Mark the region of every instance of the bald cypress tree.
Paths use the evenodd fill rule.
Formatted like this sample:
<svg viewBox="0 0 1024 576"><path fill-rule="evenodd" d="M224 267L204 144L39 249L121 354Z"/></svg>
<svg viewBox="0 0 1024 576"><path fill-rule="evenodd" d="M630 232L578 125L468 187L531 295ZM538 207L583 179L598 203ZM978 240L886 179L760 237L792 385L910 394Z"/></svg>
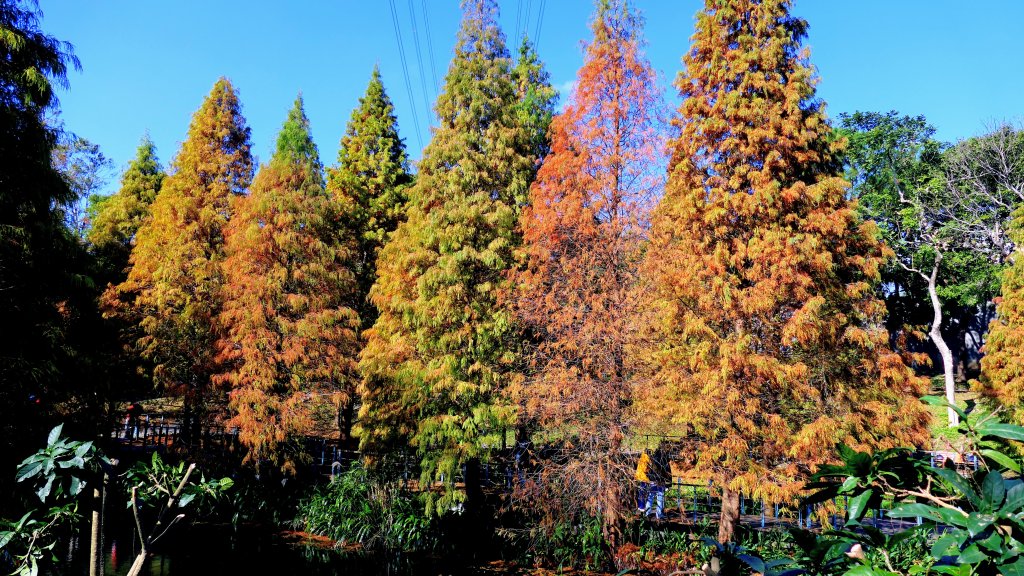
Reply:
<svg viewBox="0 0 1024 576"><path fill-rule="evenodd" d="M380 315L368 335L360 363L363 378L357 431L363 450L378 450L407 443L417 450L425 484L443 480L441 497L431 494L439 511L468 496L455 488L455 479L464 463L468 466L467 491L472 501L474 464L487 455L488 447L500 445L502 430L513 412L499 401L503 369L512 359L514 331L507 312L498 305L497 295L517 243L516 222L535 164L517 115L518 96L511 78L512 62L498 24L495 0L468 0L463 3L463 15L455 55L436 105L439 123L421 161L415 186L411 189L408 219L400 225L378 258L377 279L370 296Z"/></svg>
<svg viewBox="0 0 1024 576"><path fill-rule="evenodd" d="M142 333L137 342L140 353L154 364L154 379L157 385L184 396L188 420L193 424L210 392L210 377L215 371L215 345L218 338L217 319L222 307L222 265L224 257L224 228L233 211L235 200L248 188L253 172L249 129L245 123L237 95L229 80L221 78L192 119L187 138L172 163L172 174L166 179L151 208L152 215L137 232L126 281L107 289L103 299L108 315L120 315L133 321Z"/></svg>
<svg viewBox="0 0 1024 576"><path fill-rule="evenodd" d="M413 179L410 173L405 145L398 132L398 124L393 104L384 87L379 71L375 66L365 93L352 113L340 146L337 166L329 170L327 189L336 205L343 228L357 240L357 248L354 263L358 287L353 304L359 312L363 326L369 328L377 317L376 310L369 300L369 291L375 280L377 255L404 217L407 190Z"/></svg>
<svg viewBox="0 0 1024 576"><path fill-rule="evenodd" d="M248 449L247 460L257 465L266 462L292 470L301 449L298 437L311 431L317 409L331 398L343 406L352 402L359 316L345 303L356 286L350 266L353 253L352 242L337 242L331 203L326 192L318 152L312 140L300 96L280 132L271 162L261 167L246 197L239 199L226 231L226 257L224 261L224 308L219 317L223 329L219 358L226 370L216 378L229 387L231 423L239 428L239 440Z"/></svg>
<svg viewBox="0 0 1024 576"><path fill-rule="evenodd" d="M539 508L561 515L586 514L600 518L607 542L618 541L634 472L622 456L630 407L632 371L626 360L626 347L636 327L638 274L651 206L664 185L664 146L667 110L657 88L656 75L643 53L642 19L625 0L600 0L592 25L593 39L586 47L584 64L578 72L576 86L563 112L551 123L551 147L530 190L530 202L522 214L524 268L514 275L513 309L519 322L534 335L523 385L512 389L520 407L520 418L537 430L539 443L557 441L564 449L552 459L542 459L537 484L544 492Z"/></svg>
<svg viewBox="0 0 1024 576"><path fill-rule="evenodd" d="M839 442L862 448L922 444L928 440L928 414L916 398L925 388L889 346L883 324L884 306L872 290L887 251L878 241L873 223L859 221L847 194L821 101L815 98L813 70L800 46L807 23L789 14L790 0L707 0L677 83L682 99L667 191L655 212L645 272L654 283L660 316L648 353L653 376L641 399L645 413L690 435L693 440L683 453L689 473L722 488L721 541L732 540L739 513L739 494L776 503L794 498L815 466L834 459Z"/></svg>

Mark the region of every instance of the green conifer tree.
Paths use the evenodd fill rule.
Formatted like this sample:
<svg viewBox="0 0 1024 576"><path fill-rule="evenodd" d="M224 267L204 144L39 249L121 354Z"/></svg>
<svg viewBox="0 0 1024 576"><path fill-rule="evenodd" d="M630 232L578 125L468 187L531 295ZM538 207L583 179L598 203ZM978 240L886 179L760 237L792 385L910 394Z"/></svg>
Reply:
<svg viewBox="0 0 1024 576"><path fill-rule="evenodd" d="M250 152L250 132L241 113L238 97L230 82L223 78L216 82L210 94L193 117L188 136L172 164L172 173L165 181L151 208L152 215L137 232L127 279L107 290L103 299L108 315L122 315L137 323L142 334L138 341L141 354L154 363L154 383L185 397L187 424L196 423L210 388L210 378L215 368L215 346L218 336L216 319L221 309L222 264L224 257L223 230L231 215L236 197L244 193L252 179L253 163Z"/></svg>
<svg viewBox="0 0 1024 576"><path fill-rule="evenodd" d="M240 199L226 230L226 258L224 262L224 304L220 319L224 332L218 349L225 371L215 379L230 386L231 423L239 428L239 439L248 449L247 460L257 465L267 461L292 471L302 445L292 441L310 430L329 397L344 406L352 402L359 319L356 311L343 304L354 290L355 278L348 265L352 255L351 244L336 244L331 205L326 191L319 156L312 139L300 96L292 108L278 138L276 149L269 163L260 168L248 196Z"/></svg>
<svg viewBox="0 0 1024 576"><path fill-rule="evenodd" d="M495 0L466 0L455 55L436 105L439 124L424 154L411 196L408 216L381 252L371 297L380 314L367 339L360 363L363 376L358 427L361 448L374 451L407 441L418 451L424 483L444 480L441 496L432 495L438 511L464 499L475 500L473 471L489 447L500 445L502 428L508 424L512 411L499 402L502 372L513 357L515 332L507 312L498 305L497 297L517 244L516 221L536 160L524 144L529 141L517 115L519 99L511 75L512 63L498 24ZM466 493L455 490L455 479L462 465L467 464Z"/></svg>
<svg viewBox="0 0 1024 576"><path fill-rule="evenodd" d="M393 104L383 85L378 68L375 67L365 94L352 114L341 142L337 166L329 170L327 189L336 204L344 229L357 239L358 246L355 263L358 287L354 304L360 315L364 327L371 327L376 317L376 310L369 300L369 291L375 280L376 259L380 250L404 217L406 205L406 192L413 179L409 171L408 158L404 143L400 137Z"/></svg>
<svg viewBox="0 0 1024 576"><path fill-rule="evenodd" d="M513 78L520 101L516 108L520 124L526 129L522 132L528 139L527 148L539 164L547 155L550 149L550 137L548 132L559 96L557 91L550 83L550 77L533 45L525 35L519 49L519 57L513 72Z"/></svg>
<svg viewBox="0 0 1024 576"><path fill-rule="evenodd" d="M142 140L133 159L122 176L120 189L113 195L90 199L87 238L98 261L104 282L120 282L124 280L125 272L135 235L150 212L150 207L161 187L166 176L156 156L156 148L147 134Z"/></svg>
<svg viewBox="0 0 1024 576"><path fill-rule="evenodd" d="M67 66L78 64L68 45L44 33L39 27L39 12L34 3L11 0L0 0L0 466L21 455L20 440L48 425L49 410L65 400L70 391L88 388L78 378L74 347L66 332L77 315L73 298L79 298L87 282L82 250L65 224L63 208L77 201L75 193L50 160L59 136L45 119L57 110L54 85L65 86Z"/></svg>

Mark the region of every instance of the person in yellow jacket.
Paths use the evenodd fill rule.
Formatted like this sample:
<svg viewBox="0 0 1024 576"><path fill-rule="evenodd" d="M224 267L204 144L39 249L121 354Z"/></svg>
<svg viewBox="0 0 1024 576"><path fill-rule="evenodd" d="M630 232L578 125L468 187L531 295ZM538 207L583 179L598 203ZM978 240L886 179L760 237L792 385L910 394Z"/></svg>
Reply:
<svg viewBox="0 0 1024 576"><path fill-rule="evenodd" d="M641 513L646 513L648 505L648 495L651 487L648 473L652 461L648 450L645 449L641 454L638 460L636 471L634 477L637 483L637 511Z"/></svg>

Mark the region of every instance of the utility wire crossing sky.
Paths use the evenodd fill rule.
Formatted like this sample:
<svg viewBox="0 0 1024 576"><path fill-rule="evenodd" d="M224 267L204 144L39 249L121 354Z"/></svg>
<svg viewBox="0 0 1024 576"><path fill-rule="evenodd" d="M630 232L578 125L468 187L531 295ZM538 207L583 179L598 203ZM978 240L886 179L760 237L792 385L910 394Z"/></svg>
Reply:
<svg viewBox="0 0 1024 576"><path fill-rule="evenodd" d="M290 3L250 0L182 0L167 2L53 0L43 5L43 30L74 45L84 70L69 74L70 89L59 96L66 128L98 144L120 172L130 160L143 133L149 132L166 166L184 138L191 116L220 75L230 78L239 91L257 157L269 158L275 137L297 93L302 92L315 139L326 165L332 164L349 115L363 93L374 65L379 65L412 158L418 159L436 119L432 108L453 51L460 15L458 0L323 1ZM1019 94L1024 93L1024 59L1019 58L1020 23L1024 21L1024 3L1017 0L858 0L795 0L793 12L811 24L807 45L820 76L819 95L827 102L829 115L864 110L922 114L938 128L938 138L953 141L984 132L991 123L1022 118ZM523 34L530 36L564 100L575 79L594 6L592 0L499 0L503 28L513 57ZM634 0L646 20L647 53L673 106L679 101L672 83L690 42L699 0ZM107 191L118 186L113 173Z"/></svg>

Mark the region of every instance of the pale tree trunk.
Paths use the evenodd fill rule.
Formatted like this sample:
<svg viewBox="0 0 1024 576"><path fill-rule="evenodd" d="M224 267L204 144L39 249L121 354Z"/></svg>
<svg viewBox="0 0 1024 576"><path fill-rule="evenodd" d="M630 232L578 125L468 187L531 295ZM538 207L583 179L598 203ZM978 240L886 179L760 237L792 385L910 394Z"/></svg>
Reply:
<svg viewBox="0 0 1024 576"><path fill-rule="evenodd" d="M921 274L927 282L929 296L933 307L933 319L929 335L939 352L942 361L945 392L946 399L951 407L947 408L948 426L952 428L958 426L959 422L958 414L952 407L955 403L955 383L953 359L951 351L941 334L942 313L942 305L937 293L937 275L942 256L940 252L936 252L932 270L930 275Z"/></svg>
<svg viewBox="0 0 1024 576"><path fill-rule="evenodd" d="M105 472L101 479L93 489L92 506L92 514L90 548L90 576L104 576L103 549L103 542L102 542L104 505L106 486L108 476Z"/></svg>
<svg viewBox="0 0 1024 576"><path fill-rule="evenodd" d="M740 493L723 487L722 492L722 499L719 526L718 538L719 542L724 543L734 541L736 528L739 523L740 517Z"/></svg>

